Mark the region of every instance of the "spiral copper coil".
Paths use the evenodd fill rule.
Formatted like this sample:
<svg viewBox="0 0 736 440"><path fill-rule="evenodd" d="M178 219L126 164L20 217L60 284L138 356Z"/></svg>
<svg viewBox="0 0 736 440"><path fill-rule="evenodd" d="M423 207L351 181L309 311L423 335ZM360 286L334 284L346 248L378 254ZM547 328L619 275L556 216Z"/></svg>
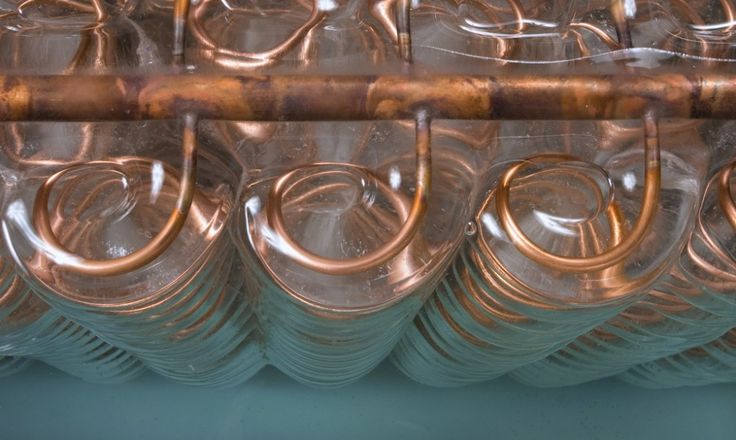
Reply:
<svg viewBox="0 0 736 440"><path fill-rule="evenodd" d="M3 256L3 282L9 283L2 292L2 322L0 336L4 346L3 352L40 360L75 376L94 382L122 382L133 378L143 372L143 366L135 357L102 341L91 331L69 320L40 300L12 269L13 263ZM114 40L104 27L98 25L107 20L108 16L101 2L95 0L89 4L80 2L29 0L18 5L16 12L8 14L4 19L19 18L33 24L34 18L25 18L24 11L35 8L66 8L83 15L91 15L88 24L78 27L79 42L71 58L60 67L60 73L70 74L86 68L102 69L112 60L110 42ZM29 133L27 125L12 123L3 127L3 154L13 169L19 171L44 167L63 166L87 160L92 149L92 140L95 136L93 123L80 125L81 142L56 157L46 152L33 152L26 143L31 139L37 140L54 132L55 128L50 127L50 133ZM44 39L43 30L54 30L55 22L43 20L28 27L0 35L0 39L9 39L9 45L3 45L11 52L4 67L15 69L23 69L29 66L22 44L34 44Z"/></svg>
<svg viewBox="0 0 736 440"><path fill-rule="evenodd" d="M267 49L256 51L248 51L229 48L212 36L205 23L217 2L213 0L207 0L193 4L188 0L175 0L174 5L174 56L182 60L185 53L185 37L188 30L196 43L197 54L207 61L224 68L246 70L274 65L283 59L286 54L301 46L299 58L309 64L314 40L312 34L325 19L330 10L338 8L369 8L371 17L377 21L385 36L395 43L401 59L411 63L411 44L409 18L409 12L411 4L410 0L377 0L364 5L360 2L336 2L327 7L317 0L295 0L297 7L289 10L279 5L268 7L238 7L222 2L226 12L233 14L263 16L283 14L298 22L298 16L304 15L302 21L297 23L287 36ZM370 40L379 41L384 37L378 36L378 30L371 29ZM382 43L378 43L378 54L383 52ZM298 13L301 7L304 14Z"/></svg>
<svg viewBox="0 0 736 440"><path fill-rule="evenodd" d="M451 241L437 243L438 238L427 237L426 210L439 197L457 196L448 192L448 183L456 184L464 178L462 168L471 168L453 157L444 145L440 148L441 165L432 166L430 162L429 119L420 112L416 125L415 153L395 159L380 168L388 169L388 178L364 166L350 163L310 162L269 178L255 179L252 189L247 189L244 215L248 234L241 239L248 244L243 255L252 291L260 294L259 312L265 331L269 361L294 378L311 386L332 387L355 381L373 368L386 356L442 273L456 245L462 223L457 222L455 237L443 238ZM309 240L312 236L292 235L293 228L309 220L309 210L330 212L327 207L354 191L359 195L349 197L358 201L354 211L344 207L346 216L335 237L324 235L322 240ZM412 161L416 163L415 178L408 183L415 188L411 200L396 189L396 171ZM358 246L359 252L338 258L316 254L313 246L319 242L329 243L328 249ZM361 142L353 147L353 158L375 154ZM385 124L374 129L377 134L391 126L398 133L404 133L404 124ZM431 169L440 173L434 180L433 193L429 190ZM448 225L440 224L435 227L446 236ZM445 128L441 138L454 131ZM306 238L308 245L299 244Z"/></svg>
<svg viewBox="0 0 736 440"><path fill-rule="evenodd" d="M456 261L448 277L423 309L393 355L393 359L400 369L418 381L435 385L451 385L490 379L551 354L572 339L621 311L638 297L666 267L661 265L645 276L630 278L624 263L641 245L656 216L660 184L658 128L651 116L645 123L646 168L638 220L628 229L618 203L609 203L605 212L609 229L607 236L592 224L579 224L579 257L565 257L542 249L527 236L515 219L509 200L509 190L513 185L517 190L535 184L535 178L544 178L544 168L513 182L518 173L543 163L574 163L574 156L560 154L536 156L508 167L480 209L475 222L480 233L480 240L471 240ZM581 289L602 289L601 297L555 299L538 290L506 264L514 261L505 250L488 245L488 237L500 236L522 256L553 273L581 273ZM572 166L566 172L568 197L574 198L574 180L596 188L590 177ZM542 202L533 199L525 201L532 207ZM607 197L601 193L593 193L598 201ZM497 212L497 220L491 223L493 212ZM543 179L537 185L544 187Z"/></svg>
<svg viewBox="0 0 736 440"><path fill-rule="evenodd" d="M137 1L122 1L118 4L111 5L99 0L84 1L64 0L27 0L18 4L16 10L7 12L3 18L7 22L0 36L0 52L3 56L0 66L9 70L70 74L90 71L98 73L140 65L144 56L133 44L143 47L147 39L141 32L140 27L128 18L137 5Z"/></svg>
<svg viewBox="0 0 736 440"><path fill-rule="evenodd" d="M697 258L691 258L695 241L700 241L699 237L711 237L710 233L704 225L703 213L710 194L716 198L726 225L735 217L728 210L733 204L731 196L729 179L733 165L720 170L706 188L706 197L703 207L695 222L696 226L679 261L674 265L669 274L647 297L618 316L546 360L513 373L524 382L549 386L569 385L617 374L635 365L670 355L713 340L733 326L734 322L732 308L724 307L724 302L703 288L705 283L685 274L683 270L703 273L716 281L725 273L708 262L709 257L725 258L726 264L733 264L733 260L727 256L716 241L708 240L709 248L705 248Z"/></svg>
<svg viewBox="0 0 736 440"><path fill-rule="evenodd" d="M733 321L716 309L699 308L697 304L702 295L699 291L700 282L687 280L676 265L669 276L643 300L589 334L582 337L569 346L540 362L514 372L513 376L525 383L543 386L555 386L575 384L617 374L634 365L671 354L710 341L733 325ZM684 2L673 2L673 6L682 10L694 25L701 25L703 20L694 9ZM699 55L705 57L713 55L706 41L699 39ZM733 5L727 1L720 2L727 18L733 16ZM692 239L687 245L687 255L692 255ZM703 231L701 222L697 219L698 231ZM709 241L712 250L716 246L714 242ZM701 259L696 265L703 268ZM723 254L716 247L715 254ZM660 3L651 3L656 7L660 7ZM727 194L721 190L719 194Z"/></svg>
<svg viewBox="0 0 736 440"><path fill-rule="evenodd" d="M695 386L736 381L736 330L732 329L720 338L702 346L637 366L618 376L622 380L631 384L648 388L664 388L684 386Z"/></svg>
<svg viewBox="0 0 736 440"><path fill-rule="evenodd" d="M163 165L160 161L139 156L71 165L46 178L36 193L32 215L33 230L43 245L26 264L34 279L40 286L39 293L59 310L90 327L117 346L134 353L149 367L171 379L186 383L222 386L241 383L261 368L262 362L251 301L241 295L242 279L234 268L237 260L222 231L230 207L196 186L197 146L196 118L188 114L183 120L182 143L183 157L180 174L165 164L161 172L163 181L133 184L152 178L145 176ZM86 258L80 255L95 253L99 233L93 223L81 220L95 204L109 199L121 179L126 190L154 194L160 204L173 206L167 219L154 207L142 208L135 221L154 228L160 224L159 232L143 247L116 258L101 260ZM151 270L160 259L172 246L182 234L186 223L198 234L207 234L212 244L195 252L190 266L167 282L165 271L161 282L138 275L144 269ZM83 286L86 279L101 285L109 278L108 295ZM96 174L101 181L80 200L77 188L94 181ZM134 287L118 285L127 276ZM71 214L65 206L74 206Z"/></svg>

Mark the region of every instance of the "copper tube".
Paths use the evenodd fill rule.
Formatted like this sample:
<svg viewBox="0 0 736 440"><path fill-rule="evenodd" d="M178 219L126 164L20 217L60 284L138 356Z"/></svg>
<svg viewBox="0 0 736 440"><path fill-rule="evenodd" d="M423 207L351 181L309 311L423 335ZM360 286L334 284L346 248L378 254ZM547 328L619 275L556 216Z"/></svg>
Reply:
<svg viewBox="0 0 736 440"><path fill-rule="evenodd" d="M595 35L602 41L612 50L617 50L622 49L622 45L619 41L615 40L603 30L599 27L589 23L581 22L571 22L568 26L571 28L578 28L587 30L591 32ZM587 50L586 46L581 46L581 50Z"/></svg>
<svg viewBox="0 0 736 440"><path fill-rule="evenodd" d="M736 204L731 190L730 179L736 168L736 162L733 162L721 171L718 178L718 201L726 219L734 230L736 231Z"/></svg>
<svg viewBox="0 0 736 440"><path fill-rule="evenodd" d="M185 46L185 41L187 18L189 14L190 4L190 0L174 0L173 17L173 44L172 53L176 59L183 57Z"/></svg>
<svg viewBox="0 0 736 440"><path fill-rule="evenodd" d="M72 255L57 238L50 223L48 208L49 196L56 182L70 172L79 169L85 165L70 166L49 177L37 191L32 213L33 223L40 237L52 252L71 257L55 263L67 270L91 276L111 276L133 271L153 261L165 251L176 238L186 219L194 196L196 176L197 142L197 119L193 114L186 114L184 118L182 176L175 208L164 227L146 246L124 257L107 260L92 260Z"/></svg>
<svg viewBox="0 0 736 440"><path fill-rule="evenodd" d="M622 48L631 48L633 45L629 23L626 15L624 1L626 0L611 0L611 4L610 8L614 20L618 41Z"/></svg>
<svg viewBox="0 0 736 440"><path fill-rule="evenodd" d="M338 260L317 255L307 250L291 238L285 226L282 209L283 196L287 189L287 184L294 174L300 170L299 168L283 175L274 184L269 193L266 211L269 225L289 247L287 254L297 263L312 270L322 273L334 275L342 275L365 271L385 263L397 255L412 241L420 226L427 208L427 200L430 189L431 177L431 147L430 120L425 111L420 111L417 116L416 123L416 186L414 198L408 215L400 229L394 237L373 251L359 257L345 260Z"/></svg>
<svg viewBox="0 0 736 440"><path fill-rule="evenodd" d="M396 0L376 0L371 7L371 15L381 24L391 40L396 43L398 43L398 32L395 20L390 16Z"/></svg>
<svg viewBox="0 0 736 440"><path fill-rule="evenodd" d="M496 206L501 225L518 250L527 257L540 264L564 271L586 272L604 269L622 261L640 244L649 228L656 213L661 180L659 142L656 122L652 116L645 118L645 149L646 167L643 198L640 213L632 229L622 241L604 252L591 257L567 257L546 251L530 240L515 221L511 212L509 197L510 187L517 173L535 162L534 158L511 167L502 175L497 190ZM560 161L566 159L545 156L545 160Z"/></svg>
<svg viewBox="0 0 736 440"><path fill-rule="evenodd" d="M191 33L204 50L203 54L217 64L225 68L246 69L261 67L274 63L306 37L308 33L318 25L326 17L326 12L319 8L317 0L312 1L312 8L309 18L295 30L282 42L270 49L259 52L247 52L223 48L211 38L201 22L203 15L206 11L211 0L203 0L192 7L188 22ZM180 2L191 0L176 0ZM177 38L184 38L177 35Z"/></svg>
<svg viewBox="0 0 736 440"><path fill-rule="evenodd" d="M402 60L407 63L412 63L412 57L411 26L410 27L411 0L398 0L398 4L396 8L396 22L399 53Z"/></svg>
<svg viewBox="0 0 736 440"><path fill-rule="evenodd" d="M554 75L501 74L494 76L446 75L314 76L221 76L199 75L125 76L101 75L57 76L0 75L0 121L43 120L86 121L111 120L174 119L185 113L196 113L200 119L215 119L261 121L332 120L384 120L413 119L418 109L425 108L434 119L518 119L522 120L601 119L642 119L649 111L661 118L697 118L736 119L736 75L714 73L697 75L671 74L604 74Z"/></svg>

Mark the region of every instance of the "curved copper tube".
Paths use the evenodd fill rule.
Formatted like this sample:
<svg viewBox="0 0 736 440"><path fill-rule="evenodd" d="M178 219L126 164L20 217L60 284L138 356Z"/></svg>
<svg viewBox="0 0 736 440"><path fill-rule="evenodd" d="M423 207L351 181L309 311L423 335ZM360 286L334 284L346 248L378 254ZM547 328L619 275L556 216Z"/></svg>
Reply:
<svg viewBox="0 0 736 440"><path fill-rule="evenodd" d="M109 15L104 5L102 0L90 0L92 5L75 0L26 0L17 7L18 11L19 11L31 4L36 3L50 3L62 5L78 11L78 12L93 13L97 22L102 22L108 19Z"/></svg>
<svg viewBox="0 0 736 440"><path fill-rule="evenodd" d="M34 203L32 216L34 225L40 237L52 252L71 256L63 262L55 262L68 270L90 276L114 276L135 270L153 261L165 251L176 238L186 219L194 196L196 177L197 139L197 119L193 114L186 114L184 118L182 176L175 208L162 230L144 247L124 257L108 260L92 260L72 255L57 238L50 223L48 208L49 196L56 182L70 172L78 169L84 165L69 167L50 176L39 188Z"/></svg>
<svg viewBox="0 0 736 440"><path fill-rule="evenodd" d="M262 67L274 63L306 37L309 32L313 29L325 18L326 14L318 5L318 0L312 0L312 8L309 18L289 35L287 39L270 49L259 52L245 52L223 48L213 40L205 29L201 22L211 0L203 0L194 6L189 14L189 19L185 21L186 15L189 10L190 0L176 0L176 5L174 17L176 39L174 49L180 51L179 55L183 54L184 46L184 24L188 23L191 33L204 50L203 54L212 61L226 68L247 68Z"/></svg>
<svg viewBox="0 0 736 440"><path fill-rule="evenodd" d="M416 124L416 153L417 157L416 180L416 189L410 212L396 236L373 251L363 256L347 260L332 259L317 255L307 250L293 240L286 229L283 216L282 207L284 193L287 189L287 184L292 177L299 169L294 170L280 177L274 184L269 193L266 212L269 225L284 241L289 248L288 255L301 265L317 272L333 275L343 275L364 271L385 263L402 251L413 239L418 230L427 208L427 200L430 187L431 174L430 131L430 121L428 115L422 111L417 115Z"/></svg>
<svg viewBox="0 0 736 440"><path fill-rule="evenodd" d="M562 162L569 159L555 156L540 156L510 167L502 176L497 188L496 206L501 225L518 250L527 257L540 264L564 271L585 272L604 269L622 261L640 244L651 224L656 213L661 181L660 158L657 124L652 115L645 117L645 149L646 167L643 198L639 216L631 231L621 242L602 253L591 257L567 257L551 253L541 248L529 239L512 216L509 196L511 185L518 172L540 161Z"/></svg>
<svg viewBox="0 0 736 440"><path fill-rule="evenodd" d="M736 204L731 190L730 179L736 169L736 161L727 166L719 173L718 182L718 198L719 204L727 220L733 229L736 231Z"/></svg>
<svg viewBox="0 0 736 440"><path fill-rule="evenodd" d="M736 7L732 0L720 0L724 13L726 19L730 24L723 32L731 32L736 26Z"/></svg>
<svg viewBox="0 0 736 440"><path fill-rule="evenodd" d="M611 11L615 24L618 41L623 48L631 48L633 45L629 23L625 13L624 0L611 0Z"/></svg>
<svg viewBox="0 0 736 440"><path fill-rule="evenodd" d="M718 263L712 262L708 256L700 254L696 248L691 237L686 246L685 253L691 262L714 279L699 279L700 283L710 288L714 288L721 291L729 291L736 288L736 262L721 246L712 235L700 215L696 221L696 228L697 236L703 243L708 252L712 254ZM717 185L717 199L724 216L730 225L736 230L736 208L730 186L730 178L736 168L736 161L722 169L709 183L706 193L712 185Z"/></svg>

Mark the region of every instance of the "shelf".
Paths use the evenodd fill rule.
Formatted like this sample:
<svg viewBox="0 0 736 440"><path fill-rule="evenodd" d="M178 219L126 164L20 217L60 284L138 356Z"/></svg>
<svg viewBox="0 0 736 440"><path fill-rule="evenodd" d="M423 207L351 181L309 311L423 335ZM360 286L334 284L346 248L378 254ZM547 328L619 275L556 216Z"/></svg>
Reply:
<svg viewBox="0 0 736 440"><path fill-rule="evenodd" d="M297 384L270 367L240 387L220 390L191 388L167 382L150 374L131 383L117 386L103 386L87 384L40 365L35 365L22 373L0 380L0 422L2 439L68 438L83 439L136 439L325 438L377 439L390 438L490 438L631 439L736 439L736 384L657 391L640 389L612 380L564 389L538 389L522 386L508 379L457 389L436 389L418 385L403 377L389 365L385 365L354 385L335 390L315 390Z"/></svg>

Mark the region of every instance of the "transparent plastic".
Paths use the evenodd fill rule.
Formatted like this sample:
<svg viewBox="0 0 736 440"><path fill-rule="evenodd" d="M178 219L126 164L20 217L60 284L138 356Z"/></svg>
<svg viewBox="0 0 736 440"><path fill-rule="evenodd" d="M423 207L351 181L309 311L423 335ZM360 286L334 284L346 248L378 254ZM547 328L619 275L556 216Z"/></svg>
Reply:
<svg viewBox="0 0 736 440"><path fill-rule="evenodd" d="M14 253L39 295L68 316L93 329L110 342L135 354L150 368L171 379L187 383L209 385L232 385L246 380L262 366L263 360L253 309L253 301L242 293L243 278L235 249L227 233L227 225L231 220L239 173L227 156L227 152L201 135L196 185L189 214L181 230L160 257L139 268L116 274L99 276L75 271L73 264L79 257L106 260L123 257L142 247L163 227L173 209L179 186L181 145L180 124L167 122L97 123L91 144L107 146L106 154L98 160L65 168L50 192L50 208L37 206L39 185L48 181L52 169L35 167L21 174L8 194L3 224ZM66 252L50 247L39 234L38 208L49 209L52 228ZM35 139L26 136L24 145L33 145Z"/></svg>
<svg viewBox="0 0 736 440"><path fill-rule="evenodd" d="M643 166L645 136L641 124L581 123L568 122L555 124L503 123L493 163L485 178L490 184L486 199L476 214L473 229L447 277L419 314L392 357L397 366L412 378L433 385L456 385L490 379L542 358L621 311L641 297L668 266L681 247L693 219L709 151L698 143L693 123L667 122L658 123L661 163L655 211L643 232L634 225L647 215L645 187L653 182ZM566 269L547 256L520 252L519 234L498 216L503 202L501 181L511 184L506 206L522 234L552 254L576 258L583 270ZM611 249L626 244L633 236L638 241L623 259L594 268L590 257L604 255ZM509 175L509 170L529 165L522 175Z"/></svg>
<svg viewBox="0 0 736 440"><path fill-rule="evenodd" d="M736 381L736 330L731 330L722 337L701 347L691 349L684 352L640 365L625 372L618 377L627 383L648 388L666 388L686 386L701 386L715 383L732 382Z"/></svg>
<svg viewBox="0 0 736 440"><path fill-rule="evenodd" d="M266 143L244 142L238 151L250 170L243 195L238 232L243 250L250 291L260 295L259 310L266 337L269 361L294 378L310 385L335 386L354 381L375 367L390 351L448 265L462 237L467 210L474 196L475 173L478 157L473 148L451 135L462 125L437 121L432 124L431 190L427 203L427 211L414 238L387 262L342 274L328 274L304 267L295 260L281 233L274 230L267 213L275 180L287 170L295 170L287 182L281 209L286 220L286 231L296 242L319 255L345 261L370 253L393 237L409 212L415 176L414 126L410 123L280 123ZM281 163L270 161L268 167L262 169L259 152L290 151L280 157Z"/></svg>

